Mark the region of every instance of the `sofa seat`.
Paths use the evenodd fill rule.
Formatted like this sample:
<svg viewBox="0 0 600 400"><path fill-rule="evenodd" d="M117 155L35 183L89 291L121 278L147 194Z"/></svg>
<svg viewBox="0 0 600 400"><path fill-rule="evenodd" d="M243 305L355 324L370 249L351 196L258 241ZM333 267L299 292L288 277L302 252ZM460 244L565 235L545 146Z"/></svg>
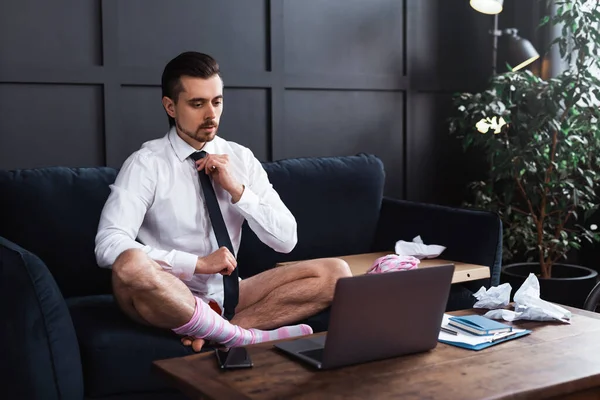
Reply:
<svg viewBox="0 0 600 400"><path fill-rule="evenodd" d="M193 353L190 347L183 346L177 335L167 330L143 326L131 320L121 311L112 294L69 298L66 301L77 335L83 367L84 383L87 397L102 397L119 393L152 392L170 387L167 382L158 378L151 369L152 360L189 355Z"/></svg>

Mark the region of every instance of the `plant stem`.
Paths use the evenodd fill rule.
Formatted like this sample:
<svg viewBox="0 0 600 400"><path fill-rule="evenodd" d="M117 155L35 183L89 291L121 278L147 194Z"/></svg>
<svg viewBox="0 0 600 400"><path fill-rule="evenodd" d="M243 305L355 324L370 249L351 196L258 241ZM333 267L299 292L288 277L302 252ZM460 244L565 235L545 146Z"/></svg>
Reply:
<svg viewBox="0 0 600 400"><path fill-rule="evenodd" d="M523 215L527 215L531 214L519 208L512 205L510 206L512 210L519 213ZM499 205L503 207L507 207L506 203L504 203L500 201L498 201Z"/></svg>
<svg viewBox="0 0 600 400"><path fill-rule="evenodd" d="M575 209L575 205L572 205L563 221L556 227L554 238L558 240L560 236L561 231L565 230L564 227L570 218L570 217ZM558 244L554 244L548 253L548 257L547 262L549 278L551 276L551 272L553 264L561 257L560 254L552 260L551 255Z"/></svg>
<svg viewBox="0 0 600 400"><path fill-rule="evenodd" d="M520 179L516 175L514 178L523 197L526 201L531 215L533 219L537 229L538 242L538 246L540 257L540 265L543 279L549 277L544 275L548 272L544 267L543 249L541 245L543 237L543 220L538 219L537 215L534 211L533 206L524 188ZM543 218L543 208L541 208L540 212Z"/></svg>
<svg viewBox="0 0 600 400"><path fill-rule="evenodd" d="M539 217L537 226L539 258L542 278L550 278L552 265L557 260L553 260L549 250L547 259L544 259L544 250L542 245L543 241L543 224L546 217L546 208L550 179L551 175L554 169L554 163L558 138L559 129L554 129L552 137L552 145L550 155L550 162L545 172L544 183L544 189L542 193L542 197ZM566 105L559 119L558 126L560 127L567 116L570 109L576 102L576 96L572 96L571 100L571 104ZM557 228L556 239L560 235L560 231L569 218L573 210L572 208L567 214L566 218ZM578 69L574 87L577 88L581 73L579 69ZM583 54L581 52L580 57L581 58Z"/></svg>
<svg viewBox="0 0 600 400"><path fill-rule="evenodd" d="M552 138L552 145L550 155L550 162L545 172L544 183L544 189L542 193L542 198L540 210L539 225L537 226L538 230L538 243L539 259L542 278L550 278L551 274L552 261L551 258L551 253L549 250L547 259L544 258L544 250L542 245L543 241L543 223L546 217L546 208L548 193L548 186L553 167L558 139L558 130L555 128ZM568 108L565 108L562 115L561 115L559 124L562 123L568 112ZM561 233L558 230L558 235Z"/></svg>

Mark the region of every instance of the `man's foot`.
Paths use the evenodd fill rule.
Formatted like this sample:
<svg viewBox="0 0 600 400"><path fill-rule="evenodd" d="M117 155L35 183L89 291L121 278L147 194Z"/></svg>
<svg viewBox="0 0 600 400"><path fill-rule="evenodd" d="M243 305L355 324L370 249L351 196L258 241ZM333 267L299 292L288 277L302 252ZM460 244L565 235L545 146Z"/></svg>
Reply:
<svg viewBox="0 0 600 400"><path fill-rule="evenodd" d="M189 346L191 345L193 350L196 352L200 352L206 342L205 339L200 338L196 338L188 336L186 336L181 338L182 345Z"/></svg>
<svg viewBox="0 0 600 400"><path fill-rule="evenodd" d="M184 343L190 343L195 351L199 351L204 344L204 341L196 343L196 339L208 339L218 343L226 347L238 347L256 343L264 342L311 334L313 333L311 326L302 324L291 326L286 326L268 331L256 329L245 329L231 323L213 311L207 303L196 297L196 306L193 314L188 323L172 330L176 333L188 338Z"/></svg>

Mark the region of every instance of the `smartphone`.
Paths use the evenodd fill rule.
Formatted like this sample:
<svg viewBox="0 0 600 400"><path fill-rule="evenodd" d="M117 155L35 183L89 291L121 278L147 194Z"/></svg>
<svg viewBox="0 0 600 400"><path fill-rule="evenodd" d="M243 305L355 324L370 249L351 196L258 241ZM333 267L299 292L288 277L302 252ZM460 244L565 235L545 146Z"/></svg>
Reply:
<svg viewBox="0 0 600 400"><path fill-rule="evenodd" d="M229 369L248 368L253 367L252 361L245 347L233 347L235 348L223 349L215 349L216 356L219 364L220 368L225 369Z"/></svg>

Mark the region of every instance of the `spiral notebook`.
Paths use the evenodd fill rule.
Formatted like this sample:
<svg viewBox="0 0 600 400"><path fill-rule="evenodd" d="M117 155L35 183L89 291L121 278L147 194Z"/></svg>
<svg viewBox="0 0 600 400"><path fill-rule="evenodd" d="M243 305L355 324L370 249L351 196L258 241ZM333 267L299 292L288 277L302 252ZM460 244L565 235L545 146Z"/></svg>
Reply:
<svg viewBox="0 0 600 400"><path fill-rule="evenodd" d="M511 331L488 335L481 335L475 334L456 328L449 324L451 316L447 314L444 314L442 322L442 329L439 334L438 341L443 343L476 351L530 334L531 330L513 328Z"/></svg>

